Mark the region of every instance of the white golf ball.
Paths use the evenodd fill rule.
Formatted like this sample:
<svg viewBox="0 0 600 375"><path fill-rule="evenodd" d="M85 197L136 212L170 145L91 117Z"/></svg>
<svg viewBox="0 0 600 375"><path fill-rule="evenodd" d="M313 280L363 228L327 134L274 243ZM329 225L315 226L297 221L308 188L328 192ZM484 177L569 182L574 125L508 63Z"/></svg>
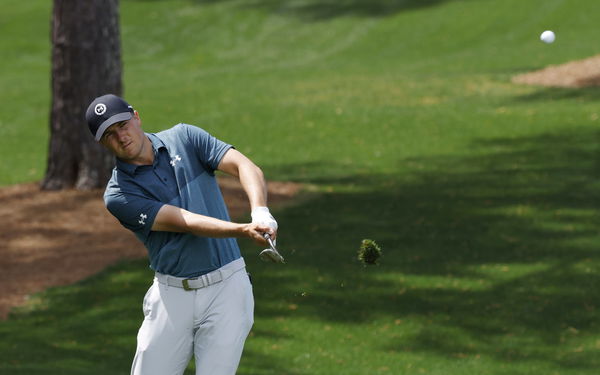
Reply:
<svg viewBox="0 0 600 375"><path fill-rule="evenodd" d="M556 37L555 36L554 32L549 30L545 30L540 36L540 40L548 44L549 44L554 42Z"/></svg>

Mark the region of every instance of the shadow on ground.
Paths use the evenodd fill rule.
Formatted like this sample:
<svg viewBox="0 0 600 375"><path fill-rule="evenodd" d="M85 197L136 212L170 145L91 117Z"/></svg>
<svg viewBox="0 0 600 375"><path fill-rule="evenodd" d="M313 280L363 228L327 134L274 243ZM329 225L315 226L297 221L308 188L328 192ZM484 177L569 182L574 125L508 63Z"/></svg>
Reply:
<svg viewBox="0 0 600 375"><path fill-rule="evenodd" d="M569 88L547 87L538 87L534 92L524 95L516 97L514 100L520 104L527 104L533 102L551 102L555 100L574 100L590 102L597 102L600 98L600 87ZM595 79L598 80L598 77L590 77L590 82Z"/></svg>
<svg viewBox="0 0 600 375"><path fill-rule="evenodd" d="M280 227L280 244L289 264L278 268L263 264L254 255L245 255L253 273L257 317L267 319L283 316L357 325L384 318L423 323L417 333L380 341L381 350L434 353L448 357L475 354L510 362L540 360L562 368L591 371L600 365L598 353L565 346L573 338L599 335L600 257L598 250L598 198L600 170L597 147L600 131L571 130L523 138L485 139L474 141L469 156L400 160L397 175L351 175L307 181L332 191L317 194L276 212ZM73 287L51 290L36 311L19 313L0 325L3 358L0 370L9 370L14 374L49 373L46 368L64 368L64 374L81 372L66 369L95 369L104 374L129 365L141 316L141 300L151 277L145 261L124 264ZM376 239L385 251L379 266L367 268L356 262L356 251L362 238ZM286 365L249 350L243 362L260 373L286 373ZM254 335L268 337L279 334L258 327ZM38 353L32 363L30 353ZM389 328L402 331L402 325ZM311 166L286 166L304 169Z"/></svg>
<svg viewBox="0 0 600 375"><path fill-rule="evenodd" d="M600 254L598 248L598 201L600 169L598 147L600 132L570 129L563 132L523 138L483 139L472 142L475 156L401 160L402 169L408 166L410 172L392 176L351 176L310 181L321 186L332 186L334 192L322 195L298 207L282 212L281 247L294 251L287 258L294 273L265 273L256 282L256 291L261 298L286 301L299 307L288 314L351 324L366 324L382 316L393 317L400 320L421 319L430 321L419 334L382 345L383 350L430 351L449 356L475 354L513 361L540 360L568 368L593 369L600 365L599 356L586 350L567 351L565 344L569 337L598 334L600 270ZM378 267L364 268L355 260L361 238L373 238L381 244L385 255ZM283 307L272 308L259 304L257 314L279 316ZM470 344L462 346L457 340L456 331ZM416 280L430 280L421 287ZM281 287L274 291L269 286L275 283Z"/></svg>
<svg viewBox="0 0 600 375"><path fill-rule="evenodd" d="M452 0L308 0L304 1L290 0L248 0L240 3L240 6L247 8L257 8L264 9L273 13L295 16L309 20L321 20L345 16L377 17L389 15L404 11L438 5ZM190 0L201 5L206 4L231 1L232 0Z"/></svg>

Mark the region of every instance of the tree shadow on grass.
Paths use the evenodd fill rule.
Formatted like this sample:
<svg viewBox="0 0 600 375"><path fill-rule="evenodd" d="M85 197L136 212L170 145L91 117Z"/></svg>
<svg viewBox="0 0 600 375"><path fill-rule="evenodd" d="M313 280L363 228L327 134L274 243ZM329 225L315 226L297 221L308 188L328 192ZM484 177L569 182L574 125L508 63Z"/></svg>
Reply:
<svg viewBox="0 0 600 375"><path fill-rule="evenodd" d="M19 308L11 315L10 319L0 324L0 335L4 338L0 352L2 356L0 371L4 370L12 374L74 374L83 372L92 374L109 373L121 373L128 368L135 350L135 337L131 332L136 332L139 322L141 298L138 291L149 286L138 281L148 274L147 268L138 262L129 262L126 266L110 267L109 271L72 286L59 288L53 288L35 297L27 306Z"/></svg>
<svg viewBox="0 0 600 375"><path fill-rule="evenodd" d="M142 301L145 292L151 284L153 273L148 269L146 260L134 260L110 267L105 271L84 281L68 287L53 288L33 297L28 305L15 310L9 320L0 322L0 336L4 338L0 343L0 373L21 374L121 374L129 371L136 349L136 334L143 320ZM243 364L262 374L293 374L285 366L262 354L250 352L244 356ZM254 335L264 337L281 338L281 334L260 328ZM193 362L184 374L193 374Z"/></svg>
<svg viewBox="0 0 600 375"><path fill-rule="evenodd" d="M352 324L368 323L380 317L404 320L428 320L419 333L382 345L382 349L434 352L450 357L460 355L485 355L501 360L519 361L540 360L570 369L591 370L600 365L597 353L571 346L580 338L599 335L600 257L598 250L598 200L600 169L598 158L599 132L582 129L522 138L484 139L473 142L471 156L402 160L403 169L411 169L396 176L355 175L311 181L321 186L332 186L333 193L325 193L299 206L279 212L281 247L287 250L290 273L265 273L257 280L255 290L270 300L282 300L281 305L258 305L258 314L275 316L285 314ZM375 238L385 251L379 267L365 268L355 260L361 238ZM292 311L284 311L287 305L299 306Z"/></svg>
<svg viewBox="0 0 600 375"><path fill-rule="evenodd" d="M445 357L484 356L510 362L542 361L564 369L592 374L600 365L600 357L583 340L598 342L600 259L597 240L599 175L598 144L600 133L585 128L529 137L475 140L469 155L401 160L397 175L362 175L337 173L333 178L323 176L310 182L322 187L331 186L331 193L314 194L274 213L280 224L280 246L289 264L279 267L262 263L251 253L245 255L254 283L258 319L296 318L363 326L377 319L406 322L418 327L405 334L402 323L389 328L398 334L380 339L381 351L434 353ZM118 373L130 365L141 316L140 302L151 278L145 260L125 264L72 287L50 290L43 299L44 306L29 313L18 314L1 325L0 368L14 374ZM249 349L242 363L256 373L289 373L286 364ZM362 238L376 239L385 251L379 266L365 268L356 261L356 251ZM256 337L278 339L277 333L256 326ZM242 249L255 249L254 245L242 243ZM304 165L284 168L310 168Z"/></svg>
<svg viewBox="0 0 600 375"><path fill-rule="evenodd" d="M315 21L329 19L344 16L379 17L393 14L404 11L433 6L446 2L451 0L308 0L304 1L288 0L249 0L241 3L241 6L248 8L259 8L267 10L273 13L296 16L302 18ZM199 4L223 2L228 0L191 0Z"/></svg>
<svg viewBox="0 0 600 375"><path fill-rule="evenodd" d="M531 93L519 96L515 100L520 103L541 102L550 102L554 100L571 100L590 101L597 102L600 98L600 87L565 88L553 87L539 87L538 89Z"/></svg>

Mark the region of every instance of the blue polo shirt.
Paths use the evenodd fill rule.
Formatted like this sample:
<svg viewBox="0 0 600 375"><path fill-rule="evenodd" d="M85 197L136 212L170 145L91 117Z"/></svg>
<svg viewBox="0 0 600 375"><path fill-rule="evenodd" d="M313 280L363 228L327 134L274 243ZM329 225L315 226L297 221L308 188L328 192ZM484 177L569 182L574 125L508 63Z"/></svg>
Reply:
<svg viewBox="0 0 600 375"><path fill-rule="evenodd" d="M106 207L120 222L123 226L132 231L144 244L148 251L151 268L157 272L179 277L196 277L213 271L242 256L235 238L212 238L183 233L152 231L154 220L160 208L165 204L176 206L192 212L229 221L229 214L215 176L215 171L223 156L232 146L217 139L198 127L186 124L178 124L172 128L155 134L145 134L151 141L154 153L154 164L141 166L129 164L118 159L104 194Z"/></svg>

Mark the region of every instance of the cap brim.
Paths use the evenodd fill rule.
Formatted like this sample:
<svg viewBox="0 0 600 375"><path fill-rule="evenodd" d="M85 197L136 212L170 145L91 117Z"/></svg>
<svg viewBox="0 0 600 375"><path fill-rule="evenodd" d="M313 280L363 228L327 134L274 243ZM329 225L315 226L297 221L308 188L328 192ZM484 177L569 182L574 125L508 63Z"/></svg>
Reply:
<svg viewBox="0 0 600 375"><path fill-rule="evenodd" d="M122 112L124 113L119 113L114 115L103 122L99 127L96 133L95 138L96 141L99 141L101 138L106 129L112 125L118 122L130 120L133 116L134 115L130 112Z"/></svg>

